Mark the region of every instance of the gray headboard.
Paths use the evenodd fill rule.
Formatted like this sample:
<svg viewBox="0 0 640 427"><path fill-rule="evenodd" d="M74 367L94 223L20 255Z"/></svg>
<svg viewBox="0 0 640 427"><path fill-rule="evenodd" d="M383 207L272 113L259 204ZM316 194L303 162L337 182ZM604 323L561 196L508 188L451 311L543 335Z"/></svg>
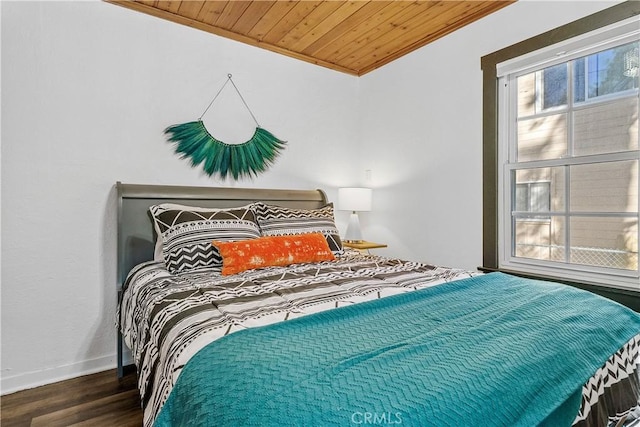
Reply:
<svg viewBox="0 0 640 427"><path fill-rule="evenodd" d="M122 287L128 273L134 266L142 262L152 260L154 256L155 234L148 208L152 205L162 203L176 203L185 205L221 208L237 207L256 201L263 201L270 204L295 208L315 209L324 206L327 202L326 194L321 190L303 190L203 187L127 184L116 182L118 210L118 259L117 264L118 290Z"/></svg>

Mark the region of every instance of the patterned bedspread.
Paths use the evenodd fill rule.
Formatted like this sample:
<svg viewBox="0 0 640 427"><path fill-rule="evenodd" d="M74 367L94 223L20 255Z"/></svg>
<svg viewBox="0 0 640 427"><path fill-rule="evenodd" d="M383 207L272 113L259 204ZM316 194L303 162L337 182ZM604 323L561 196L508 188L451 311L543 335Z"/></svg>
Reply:
<svg viewBox="0 0 640 427"><path fill-rule="evenodd" d="M479 274L465 271L349 252L336 261L256 270L226 277L211 269L176 275L169 274L160 263L149 263L138 266L130 275L125 285L120 313L120 327L138 368L140 390L145 412L145 426L151 426L188 360L209 343L230 333L243 329L270 324L334 308L424 288ZM637 403L637 385L638 337L635 337L608 361L583 388L582 407L574 424L599 425L596 421L624 396L629 404L626 409ZM602 397L609 395L611 389L617 393L613 403Z"/></svg>

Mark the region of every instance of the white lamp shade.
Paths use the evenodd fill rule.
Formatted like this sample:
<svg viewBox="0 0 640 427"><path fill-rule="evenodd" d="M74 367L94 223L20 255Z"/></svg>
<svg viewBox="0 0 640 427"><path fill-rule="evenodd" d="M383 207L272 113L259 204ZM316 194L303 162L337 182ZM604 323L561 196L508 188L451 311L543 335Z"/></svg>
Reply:
<svg viewBox="0 0 640 427"><path fill-rule="evenodd" d="M354 212L359 211L371 211L372 205L372 189L368 188L352 187L338 188L338 209L342 210L346 210Z"/></svg>

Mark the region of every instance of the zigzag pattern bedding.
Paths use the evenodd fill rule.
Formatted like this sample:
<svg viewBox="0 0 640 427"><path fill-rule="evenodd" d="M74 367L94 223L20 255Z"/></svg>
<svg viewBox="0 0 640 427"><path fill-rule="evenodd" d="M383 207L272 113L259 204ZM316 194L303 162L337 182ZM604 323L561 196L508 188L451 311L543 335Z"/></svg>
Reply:
<svg viewBox="0 0 640 427"><path fill-rule="evenodd" d="M624 426L628 427L640 425L640 372L638 364L640 360L640 335L637 335L628 342L618 351L610 357L607 361L585 384L582 389L582 400L580 410L573 424L576 427L603 426L608 424L617 426L620 421L626 419Z"/></svg>
<svg viewBox="0 0 640 427"><path fill-rule="evenodd" d="M395 413L406 426L475 427L479 425L519 427L571 425L580 407L582 386L607 359L640 331L640 315L622 306L607 302L596 295L556 283L529 280L499 273L492 273L323 312L262 327L238 331L208 345L196 354L184 368L156 421L156 427L221 425L246 426L319 426L350 425L360 413Z"/></svg>
<svg viewBox="0 0 640 427"><path fill-rule="evenodd" d="M140 391L143 399L146 427L152 424L187 361L208 343L237 330L273 323L337 307L428 287L478 274L460 270L435 267L419 263L382 258L348 252L336 261L248 271L234 276L222 277L217 269L177 275L170 274L159 263L148 263L140 266L133 271L125 285L120 313L120 327L138 368ZM593 423L596 414L626 411L630 406L613 408L616 404L603 399L613 389L625 395L639 396L628 391L637 384L637 372L638 340L628 343L618 359L615 354L583 389L582 407L575 423L581 426L602 425Z"/></svg>

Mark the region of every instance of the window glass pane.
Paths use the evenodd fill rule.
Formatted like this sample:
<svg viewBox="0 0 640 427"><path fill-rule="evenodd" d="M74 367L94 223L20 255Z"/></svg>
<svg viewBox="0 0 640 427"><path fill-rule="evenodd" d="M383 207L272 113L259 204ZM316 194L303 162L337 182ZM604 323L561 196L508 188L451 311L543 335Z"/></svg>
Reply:
<svg viewBox="0 0 640 427"><path fill-rule="evenodd" d="M571 166L570 184L571 198L570 205L571 211L578 212L638 212L638 160L624 161Z"/></svg>
<svg viewBox="0 0 640 427"><path fill-rule="evenodd" d="M536 93L536 73L529 73L531 74L524 75L517 78L517 117L521 117L530 116L536 114L536 102L537 98Z"/></svg>
<svg viewBox="0 0 640 427"><path fill-rule="evenodd" d="M546 168L537 168L521 169L514 172L512 179L515 179L516 191L516 202L515 211L521 211L536 212L563 211L565 208L565 195L564 184L565 178L564 167L548 167Z"/></svg>
<svg viewBox="0 0 640 427"><path fill-rule="evenodd" d="M566 105L567 101L567 63L561 64L542 70L541 91L543 95L542 98L543 102L542 109L546 109L559 106Z"/></svg>
<svg viewBox="0 0 640 427"><path fill-rule="evenodd" d="M518 257L542 260L563 262L565 257L564 234L564 217L552 216L546 220L519 218L514 221L515 227L515 241L514 256Z"/></svg>
<svg viewBox="0 0 640 427"><path fill-rule="evenodd" d="M585 59L581 57L581 59L574 61L573 65L574 79L574 102L580 102L586 100L586 80Z"/></svg>
<svg viewBox="0 0 640 427"><path fill-rule="evenodd" d="M639 84L638 69L638 42L633 42L581 58L574 61L575 76L576 80L574 84L575 94L574 98L577 103L585 100L585 91L588 98L594 98L637 88Z"/></svg>
<svg viewBox="0 0 640 427"><path fill-rule="evenodd" d="M567 92L568 82L568 64L564 63L518 77L517 80L517 117L524 117L534 115L551 108L565 106L568 98Z"/></svg>
<svg viewBox="0 0 640 427"><path fill-rule="evenodd" d="M550 206L550 181L543 182L521 183L516 184L516 199L515 210L522 212L549 212Z"/></svg>
<svg viewBox="0 0 640 427"><path fill-rule="evenodd" d="M623 68L623 73L626 77L635 78L634 87L640 87L640 42L636 42L628 44L626 47L623 58L624 63Z"/></svg>
<svg viewBox="0 0 640 427"><path fill-rule="evenodd" d="M638 270L638 220L634 218L577 217L573 217L571 221L570 262L576 264L631 270Z"/></svg>
<svg viewBox="0 0 640 427"><path fill-rule="evenodd" d="M567 133L566 114L562 113L531 119L522 120L518 122L517 139L517 154L519 162L528 161L554 159L560 158L566 156L567 152Z"/></svg>
<svg viewBox="0 0 640 427"><path fill-rule="evenodd" d="M529 211L529 188L528 184L516 184L516 196L515 211Z"/></svg>
<svg viewBox="0 0 640 427"><path fill-rule="evenodd" d="M548 212L550 207L550 182L540 182L538 183L532 183L530 186L530 210L533 212Z"/></svg>
<svg viewBox="0 0 640 427"><path fill-rule="evenodd" d="M618 152L633 150L638 150L638 97L617 100L612 102L597 104L589 107L576 110L574 114L574 155L588 155Z"/></svg>

